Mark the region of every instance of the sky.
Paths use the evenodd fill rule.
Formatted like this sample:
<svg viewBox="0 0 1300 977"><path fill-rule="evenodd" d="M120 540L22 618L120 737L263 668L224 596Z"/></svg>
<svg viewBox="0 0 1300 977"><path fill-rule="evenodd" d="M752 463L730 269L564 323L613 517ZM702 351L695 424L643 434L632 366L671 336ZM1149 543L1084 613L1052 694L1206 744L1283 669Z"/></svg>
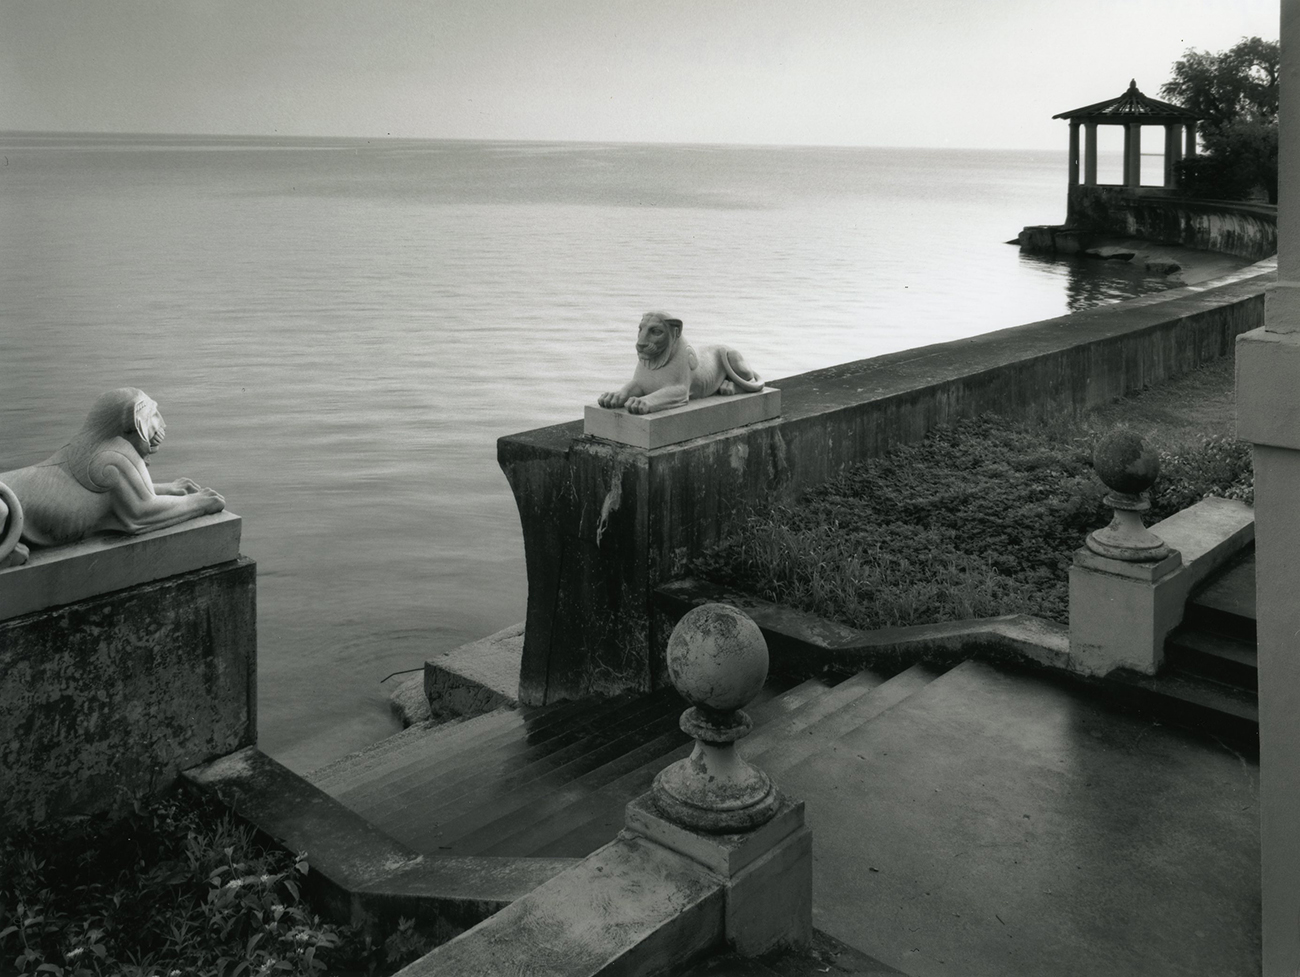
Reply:
<svg viewBox="0 0 1300 977"><path fill-rule="evenodd" d="M1187 47L1221 51L1246 36L1278 37L1279 0L525 0L0 0L0 130L15 130L428 138L1060 149L1067 125L1052 114L1119 95L1131 79L1153 97Z"/></svg>

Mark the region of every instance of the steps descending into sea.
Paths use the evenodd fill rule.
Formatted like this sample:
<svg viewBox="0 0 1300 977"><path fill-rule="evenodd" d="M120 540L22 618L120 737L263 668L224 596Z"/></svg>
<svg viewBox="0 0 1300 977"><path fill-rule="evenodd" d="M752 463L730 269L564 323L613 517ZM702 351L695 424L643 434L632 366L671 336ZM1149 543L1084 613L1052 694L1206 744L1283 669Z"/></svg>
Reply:
<svg viewBox="0 0 1300 977"><path fill-rule="evenodd" d="M749 710L756 724L739 749L788 793L803 800L813 834L814 926L902 972L947 975L1132 972L1159 976L1190 972L1203 957L1215 974L1257 973L1258 931L1248 903L1258 888L1258 762L1223 739L1114 708L1085 685L1045 673L968 660L948 670L920 663L896 673L872 670L802 681L774 678ZM595 852L619 833L628 801L647 790L658 772L691 749L676 723L684 703L670 691L600 703L567 703L536 710L502 710L449 726L418 728L318 772L318 784L369 823L437 866L558 864Z"/></svg>
<svg viewBox="0 0 1300 977"><path fill-rule="evenodd" d="M419 724L370 748L340 759L308 775L308 780L399 842L425 854L443 856L582 857L611 840L622 827L625 803L647 790L660 770L690 752L691 742L678 726L684 703L673 689L665 689L642 696L625 696L602 702L567 702L539 708L503 708L451 724ZM773 675L749 710L757 728L744 743L745 755L764 764L792 764L844 732L871 720L940 674L926 666L916 666L897 675L868 669L851 676L814 677L801 682Z"/></svg>

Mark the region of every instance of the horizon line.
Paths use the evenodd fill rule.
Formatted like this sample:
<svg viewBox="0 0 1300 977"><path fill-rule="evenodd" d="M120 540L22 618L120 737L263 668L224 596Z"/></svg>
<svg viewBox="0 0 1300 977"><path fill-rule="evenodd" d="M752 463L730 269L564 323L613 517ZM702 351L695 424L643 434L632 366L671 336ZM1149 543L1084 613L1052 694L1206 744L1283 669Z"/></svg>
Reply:
<svg viewBox="0 0 1300 977"><path fill-rule="evenodd" d="M529 138L493 137L431 136L312 135L269 133L150 132L146 131L98 130L56 130L0 129L0 138L18 136L67 137L174 138L178 139L281 140L345 140L353 142L431 142L566 145L686 146L751 148L864 149L891 149L1030 152L1068 152L1064 145L1059 150L1042 147L1018 146L967 146L879 144L787 143L724 141L713 142L656 140Z"/></svg>

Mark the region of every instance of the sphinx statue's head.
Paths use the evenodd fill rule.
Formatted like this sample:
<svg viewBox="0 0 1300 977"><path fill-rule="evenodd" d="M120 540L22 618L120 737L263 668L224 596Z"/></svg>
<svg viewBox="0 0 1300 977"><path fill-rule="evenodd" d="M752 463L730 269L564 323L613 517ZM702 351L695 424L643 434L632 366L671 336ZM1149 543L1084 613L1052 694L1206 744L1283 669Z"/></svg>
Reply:
<svg viewBox="0 0 1300 977"><path fill-rule="evenodd" d="M121 436L130 443L143 458L157 451L165 436L165 424L155 401L139 389L126 387L110 391L99 397L92 407L79 435L88 441L96 442Z"/></svg>
<svg viewBox="0 0 1300 977"><path fill-rule="evenodd" d="M639 325L636 347L639 359L652 369L659 369L669 360L682 333L683 325L682 320L669 317L661 312L648 312L642 318Z"/></svg>

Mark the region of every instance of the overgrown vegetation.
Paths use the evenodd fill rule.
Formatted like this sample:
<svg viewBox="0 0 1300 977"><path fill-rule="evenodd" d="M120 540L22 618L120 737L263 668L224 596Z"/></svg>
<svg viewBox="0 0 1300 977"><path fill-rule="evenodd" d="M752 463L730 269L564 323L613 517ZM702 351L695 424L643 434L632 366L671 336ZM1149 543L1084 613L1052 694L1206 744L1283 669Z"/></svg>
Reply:
<svg viewBox="0 0 1300 977"><path fill-rule="evenodd" d="M124 977L258 977L262 975L387 974L431 948L408 921L382 945L374 945L359 931L322 922L302 899L301 887L307 867L303 858L257 844L251 831L201 799L180 793L149 801L137 800L128 816L114 821L103 817L60 821L26 830L0 843L0 971L70 977L117 975Z"/></svg>
<svg viewBox="0 0 1300 977"><path fill-rule="evenodd" d="M935 432L923 442L856 467L809 494L795 507L775 506L752 511L741 529L693 566L697 575L864 629L1024 613L1067 623L1068 566L1088 532L1107 523L1111 510L1102 502L1106 490L1092 471L1091 452L1098 435L1080 425L1033 426L988 416ZM1211 494L1254 502L1249 445L1226 436L1202 436L1161 455L1162 474L1153 489L1149 525Z"/></svg>
<svg viewBox="0 0 1300 977"><path fill-rule="evenodd" d="M1216 199L1246 199L1261 193L1272 203L1277 203L1278 160L1278 86L1280 74L1280 43L1251 37L1218 54L1190 49L1172 67L1173 78L1162 86L1160 94L1202 116L1198 127L1203 154L1183 160L1179 165L1179 185L1192 196Z"/></svg>

